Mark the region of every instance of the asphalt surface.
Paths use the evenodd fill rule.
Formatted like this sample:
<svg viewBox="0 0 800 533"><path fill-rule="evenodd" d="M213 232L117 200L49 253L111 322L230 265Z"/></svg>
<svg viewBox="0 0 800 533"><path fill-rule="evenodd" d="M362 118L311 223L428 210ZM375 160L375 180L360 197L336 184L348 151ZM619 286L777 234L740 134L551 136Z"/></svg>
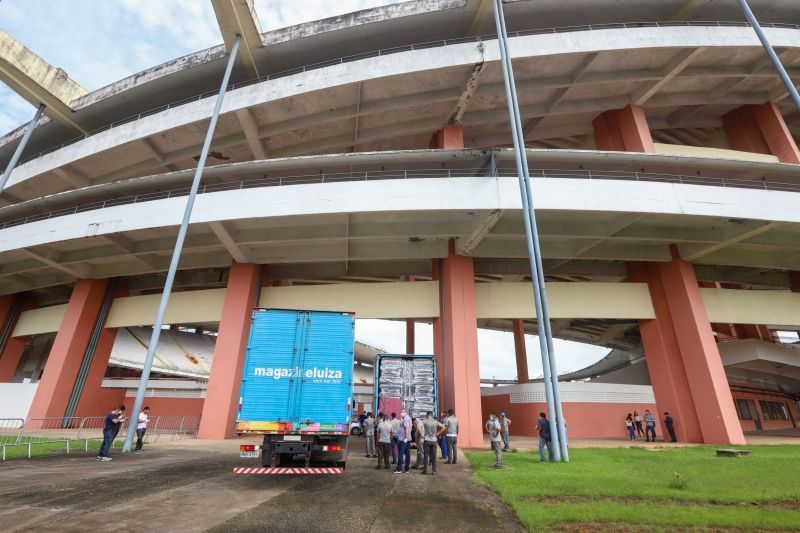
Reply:
<svg viewBox="0 0 800 533"><path fill-rule="evenodd" d="M10 461L0 465L0 531L267 531L339 531L384 532L408 530L445 532L524 531L514 515L488 488L471 480L472 472L464 458L458 465L440 464L438 476L424 476L413 469L408 475L375 469L376 460L364 457L364 439L353 436L345 475L302 476L233 475L233 466L259 466L257 461L238 459L238 441L213 442L190 440L152 445L140 453L122 456L116 452L114 461L101 463L85 454Z"/></svg>

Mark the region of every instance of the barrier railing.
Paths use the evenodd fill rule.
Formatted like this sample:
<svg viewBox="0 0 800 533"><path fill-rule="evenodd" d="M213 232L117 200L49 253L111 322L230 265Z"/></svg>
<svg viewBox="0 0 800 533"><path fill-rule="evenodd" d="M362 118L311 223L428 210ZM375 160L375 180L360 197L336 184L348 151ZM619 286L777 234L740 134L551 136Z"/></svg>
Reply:
<svg viewBox="0 0 800 533"><path fill-rule="evenodd" d="M244 189L305 184L317 184L360 181L466 177L480 175L483 169L473 168L441 169L383 170L344 173L322 173L249 179L201 186L198 194ZM531 169L530 174L532 178L558 179L620 180L625 181L656 182L752 189L783 192L800 192L800 184L771 181L675 174L581 169ZM31 215L10 220L0 223L0 230L25 224L99 209L186 196L190 189L185 187L162 191L119 197ZM494 175L504 177L517 177L514 169L499 168Z"/></svg>
<svg viewBox="0 0 800 533"><path fill-rule="evenodd" d="M497 40L496 34L431 41L376 50L341 57L298 67L229 85L229 91L266 81L272 80L313 70L370 58L423 49L442 47L450 45ZM508 33L512 37L618 29L629 29L653 27L682 27L686 26L715 27L749 27L748 22L732 21L667 21L663 22L640 22L593 24L534 29ZM125 124L130 123L163 111L207 98L216 95L218 91L213 90L179 100L126 117L37 153L20 161L21 165L97 134ZM800 25L794 24L762 23L761 27L800 30Z"/></svg>
<svg viewBox="0 0 800 533"><path fill-rule="evenodd" d="M105 416L94 416L92 417L63 417L22 419L18 418L0 418L0 454L2 461L6 461L6 449L13 447L27 447L27 458L32 457L32 447L40 444L61 443L65 452L68 453L77 446L85 451L89 449L89 442L102 440L105 423ZM171 435L175 437L181 436L197 435L201 416L185 416L177 415L151 417L148 424L148 430L145 435L145 440L157 440L160 436ZM132 422L128 418L121 426L119 434L124 434L127 424Z"/></svg>

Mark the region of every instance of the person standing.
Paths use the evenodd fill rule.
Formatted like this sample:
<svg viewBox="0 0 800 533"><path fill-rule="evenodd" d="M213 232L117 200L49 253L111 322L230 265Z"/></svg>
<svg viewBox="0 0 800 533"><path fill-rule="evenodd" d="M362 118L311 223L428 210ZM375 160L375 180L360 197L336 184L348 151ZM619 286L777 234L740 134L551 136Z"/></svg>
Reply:
<svg viewBox="0 0 800 533"><path fill-rule="evenodd" d="M361 436L365 435L364 427L367 416L365 412L363 411L362 411L358 418L359 423L359 427L361 431Z"/></svg>
<svg viewBox="0 0 800 533"><path fill-rule="evenodd" d="M441 459L446 461L448 457L447 444L446 436L443 433L439 438L439 444L441 451ZM443 425L446 418L446 413L440 413L440 421Z"/></svg>
<svg viewBox="0 0 800 533"><path fill-rule="evenodd" d="M103 432L103 441L96 460L109 461L113 459L107 456L114 439L118 433L121 426L125 419L124 417L125 405L117 405L105 418Z"/></svg>
<svg viewBox="0 0 800 533"><path fill-rule="evenodd" d="M656 438L655 425L655 419L648 409L645 412L644 418L646 430L646 439L649 443L651 440L651 434L652 436L652 442L655 442Z"/></svg>
<svg viewBox="0 0 800 533"><path fill-rule="evenodd" d="M671 442L677 442L677 438L675 434L674 427L674 421L668 412L664 411L664 423L670 436Z"/></svg>
<svg viewBox="0 0 800 533"><path fill-rule="evenodd" d="M392 457L392 464L396 464L398 451L397 433L400 422L395 412L391 412L391 418L390 423L392 426L391 453Z"/></svg>
<svg viewBox="0 0 800 533"><path fill-rule="evenodd" d="M424 465L425 458L424 439L424 431L423 420L415 418L411 420L414 425L414 441L417 447L416 460L415 465L411 468L418 469Z"/></svg>
<svg viewBox="0 0 800 533"><path fill-rule="evenodd" d="M447 464L457 464L457 448L458 426L458 422L453 409L449 409L446 416L444 423L446 427L446 434L445 432L447 447Z"/></svg>
<svg viewBox="0 0 800 533"><path fill-rule="evenodd" d="M395 473L409 473L410 469L410 444L412 423L405 410L402 410L400 418L400 423L398 426L396 439L398 444L397 460Z"/></svg>
<svg viewBox="0 0 800 533"><path fill-rule="evenodd" d="M137 442L135 447L135 451L140 451L143 446L143 439L147 429L147 425L149 421L149 414L150 408L146 406L138 416L138 420L136 432L137 438Z"/></svg>
<svg viewBox="0 0 800 533"><path fill-rule="evenodd" d="M393 429L392 424L386 419L385 415L381 414L379 423L376 427L378 444L377 442L378 450L378 462L377 469L390 469L389 459L391 442Z"/></svg>
<svg viewBox="0 0 800 533"><path fill-rule="evenodd" d="M501 432L503 444L503 451L507 452L511 451L510 444L510 433L509 428L511 421L504 412L501 411L499 421L501 428Z"/></svg>
<svg viewBox="0 0 800 533"><path fill-rule="evenodd" d="M432 475L437 475L437 439L443 437L445 430L445 425L434 418L432 411L428 411L425 418L422 423L423 427L424 460L422 474L427 474L430 466L430 471Z"/></svg>
<svg viewBox="0 0 800 533"><path fill-rule="evenodd" d="M364 422L364 433L366 440L366 457L376 457L375 446L375 421L373 417L371 412L369 412Z"/></svg>
<svg viewBox="0 0 800 533"><path fill-rule="evenodd" d="M636 439L635 426L632 414L629 412L625 419L625 426L628 431L629 435L629 441L635 441Z"/></svg>
<svg viewBox="0 0 800 533"><path fill-rule="evenodd" d="M642 436L644 435L643 426L643 421L641 415L636 411L633 412L633 417L636 429L637 434L638 436Z"/></svg>
<svg viewBox="0 0 800 533"><path fill-rule="evenodd" d="M490 413L489 419L485 424L485 431L489 434L491 447L496 456L496 462L494 466L495 469L503 469L502 460L503 462L501 443L503 439L502 434L502 424L496 417L494 413Z"/></svg>
<svg viewBox="0 0 800 533"><path fill-rule="evenodd" d="M537 429L539 436L539 457L541 463L545 462L544 448L546 447L548 452L548 457L551 462L553 461L553 453L552 449L550 425L546 415L544 412L540 412L537 424Z"/></svg>

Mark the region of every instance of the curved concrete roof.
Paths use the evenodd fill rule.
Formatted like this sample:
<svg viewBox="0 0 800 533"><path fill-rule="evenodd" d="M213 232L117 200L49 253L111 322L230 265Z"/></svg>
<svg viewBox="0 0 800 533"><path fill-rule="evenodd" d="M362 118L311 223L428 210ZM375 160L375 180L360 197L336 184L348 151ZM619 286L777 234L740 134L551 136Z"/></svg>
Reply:
<svg viewBox="0 0 800 533"><path fill-rule="evenodd" d="M475 38L493 31L489 3L481 0L418 0L266 33L252 56L264 78L250 81L239 64L220 118L177 279L176 289L224 287L230 260L270 263L270 278L293 284L391 280L404 275L431 276L431 259L446 255L448 239L456 238L458 253L474 256L478 281L522 281L528 273L516 181L513 175L507 112L496 40ZM750 27L702 21L742 20L733 2L550 0L506 2L517 82L531 166L546 179L535 180L546 274L551 281L625 281L625 260L669 260L668 245L675 242L701 278L779 289L788 287L788 270L800 270L797 166L777 163L774 157L730 152L720 116L741 105L776 101L793 133L800 133L800 120ZM42 124L35 132L29 153L49 150L15 168L0 207L0 293L36 290L41 305L65 301L74 278L122 276L134 295L160 291L185 197L215 99L196 94L217 88L225 54L221 45L172 61L90 93L72 103L83 123L100 130L73 142L56 123ZM590 123L598 113L631 103L642 104L658 147L655 155L596 152ZM765 29L793 76L800 67L800 4L792 0L751 2L765 23L787 23ZM620 339L635 323L578 324L574 321L556 329L564 336L629 349L633 344ZM466 150L425 151L432 132L453 121L464 125ZM0 160L9 157L13 133L0 141ZM500 176L488 176L487 162L493 152ZM491 319L481 326L505 328L503 319Z"/></svg>

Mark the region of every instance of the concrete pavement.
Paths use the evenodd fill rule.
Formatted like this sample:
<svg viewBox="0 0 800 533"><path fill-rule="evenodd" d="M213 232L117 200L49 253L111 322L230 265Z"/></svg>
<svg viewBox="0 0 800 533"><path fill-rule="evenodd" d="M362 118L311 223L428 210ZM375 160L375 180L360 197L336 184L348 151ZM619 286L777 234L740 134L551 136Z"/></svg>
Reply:
<svg viewBox="0 0 800 533"><path fill-rule="evenodd" d="M439 476L422 476L416 471L402 475L375 469L375 460L364 458L364 440L354 436L346 474L338 476L237 476L231 473L233 466L252 464L238 458L238 441L207 441L189 440L159 443L133 455L111 454L116 460L106 463L95 462L92 453L11 461L0 466L0 529L7 531L247 531L268 529L272 531L325 531L352 530L380 532L414 528L418 531L524 531L514 515L489 489L471 480L471 471L465 459L457 465L441 465Z"/></svg>

